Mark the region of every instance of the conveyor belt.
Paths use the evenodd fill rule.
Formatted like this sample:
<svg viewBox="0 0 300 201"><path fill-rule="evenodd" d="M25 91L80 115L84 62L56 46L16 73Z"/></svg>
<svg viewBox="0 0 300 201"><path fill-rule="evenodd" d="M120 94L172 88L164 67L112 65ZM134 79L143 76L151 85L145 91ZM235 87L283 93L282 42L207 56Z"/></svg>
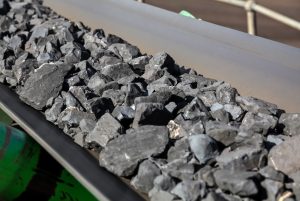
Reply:
<svg viewBox="0 0 300 201"><path fill-rule="evenodd" d="M102 201L139 201L144 199L140 197L124 183L118 178L100 167L95 159L84 149L77 145L56 126L46 120L44 116L39 112L23 103L14 92L2 84L0 84L0 108L5 112L13 119L35 140L62 165L98 199Z"/></svg>
<svg viewBox="0 0 300 201"><path fill-rule="evenodd" d="M147 53L154 53L160 51L167 51L179 64L193 68L199 73L212 78L229 82L244 96L253 96L277 104L280 108L284 109L288 112L300 112L300 97L299 93L300 79L300 49L288 46L283 44L247 34L209 23L184 17L177 14L148 5L135 2L131 0L63 0L45 0L45 4L51 7L60 14L73 20L81 21L94 28L102 28L106 31L122 37L131 43L136 45Z"/></svg>

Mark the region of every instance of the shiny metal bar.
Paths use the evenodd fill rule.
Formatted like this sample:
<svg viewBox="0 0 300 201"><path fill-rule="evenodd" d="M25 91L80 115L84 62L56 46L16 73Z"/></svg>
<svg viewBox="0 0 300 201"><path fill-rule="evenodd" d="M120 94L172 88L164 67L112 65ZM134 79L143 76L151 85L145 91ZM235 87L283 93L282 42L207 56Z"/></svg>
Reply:
<svg viewBox="0 0 300 201"><path fill-rule="evenodd" d="M186 18L177 14L148 5L129 0L63 0L45 0L46 5L52 7L55 11L72 20L81 21L93 28L102 28L106 31L120 36L141 48L141 50L151 54L160 51L165 51L171 54L180 65L191 67L205 76L227 81L237 88L242 95L253 96L275 103L280 107L291 112L300 112L300 97L299 93L300 81L300 49L292 47L272 41L202 21Z"/></svg>

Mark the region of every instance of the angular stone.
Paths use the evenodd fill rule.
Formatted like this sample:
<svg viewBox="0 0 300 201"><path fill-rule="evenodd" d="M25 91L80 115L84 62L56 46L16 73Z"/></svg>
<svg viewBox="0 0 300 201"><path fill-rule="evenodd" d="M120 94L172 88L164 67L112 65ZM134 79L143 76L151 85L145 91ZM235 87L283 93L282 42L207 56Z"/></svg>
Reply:
<svg viewBox="0 0 300 201"><path fill-rule="evenodd" d="M201 119L202 121L206 121L209 117L210 119L210 114L207 109L203 103L200 99L196 97L183 109L183 115L184 119L189 120L197 119Z"/></svg>
<svg viewBox="0 0 300 201"><path fill-rule="evenodd" d="M225 149L216 159L220 167L233 170L251 170L260 168L265 162L264 161L267 153L263 150L260 148L255 147L251 146L240 146L233 150Z"/></svg>
<svg viewBox="0 0 300 201"><path fill-rule="evenodd" d="M278 113L278 109L276 105L259 99L251 97L244 97L238 96L237 95L236 100L243 109L249 112L258 113L271 114L275 115Z"/></svg>
<svg viewBox="0 0 300 201"><path fill-rule="evenodd" d="M47 120L53 122L55 122L57 119L62 110L64 103L63 104L63 99L59 97L57 98L56 98L54 103L51 108L45 111L45 115Z"/></svg>
<svg viewBox="0 0 300 201"><path fill-rule="evenodd" d="M139 166L138 172L136 176L131 180L131 184L138 190L142 192L147 193L152 189L154 185L153 182L155 178L159 175L160 175L160 169L152 162L148 160L144 160Z"/></svg>
<svg viewBox="0 0 300 201"><path fill-rule="evenodd" d="M283 193L284 189L284 184L281 182L276 181L268 179L265 179L265 180L261 182L261 186L266 190L266 194L267 198L263 200L266 201L277 201L280 195Z"/></svg>
<svg viewBox="0 0 300 201"><path fill-rule="evenodd" d="M173 195L170 193L169 192L155 189L152 189L149 193L150 201L161 201L159 200L168 201L174 201L175 199L175 195Z"/></svg>
<svg viewBox="0 0 300 201"><path fill-rule="evenodd" d="M219 103L226 104L233 103L235 102L235 98L237 93L237 91L234 87L233 89L230 84L226 83L223 84L217 87L216 92L216 96Z"/></svg>
<svg viewBox="0 0 300 201"><path fill-rule="evenodd" d="M165 52L160 52L153 55L154 56L150 59L149 63L152 68L161 68L165 67L169 68L173 68L174 64L175 64L175 62L172 57Z"/></svg>
<svg viewBox="0 0 300 201"><path fill-rule="evenodd" d="M142 75L145 71L145 66L149 63L150 57L148 56L143 56L136 58L131 60L131 61L128 62L132 67L135 73L139 75Z"/></svg>
<svg viewBox="0 0 300 201"><path fill-rule="evenodd" d="M124 62L128 62L133 59L139 56L140 54L140 52L138 48L134 46L127 44L116 43L109 46L108 50L112 52L116 55L120 57Z"/></svg>
<svg viewBox="0 0 300 201"><path fill-rule="evenodd" d="M101 72L102 74L107 76L111 78L116 81L124 77L133 75L135 74L128 64L126 63L116 63L118 64L108 65L102 68Z"/></svg>
<svg viewBox="0 0 300 201"><path fill-rule="evenodd" d="M62 92L62 95L64 99L65 104L67 108L70 107L76 107L80 108L80 104L76 98L69 92L68 92L64 94Z"/></svg>
<svg viewBox="0 0 300 201"><path fill-rule="evenodd" d="M229 104L225 104L224 106L224 110L231 114L232 119L235 120L236 120L242 115L243 111L241 107L236 105Z"/></svg>
<svg viewBox="0 0 300 201"><path fill-rule="evenodd" d="M66 126L71 127L75 127L79 126L80 121L84 119L90 119L94 120L95 118L93 114L80 111L76 108L66 108L59 116L57 122L59 127L62 128L66 125Z"/></svg>
<svg viewBox="0 0 300 201"><path fill-rule="evenodd" d="M194 201L201 200L201 198L205 197L206 193L207 190L204 182L200 181L184 180L175 186L175 187L171 192L171 193L176 195L184 201Z"/></svg>
<svg viewBox="0 0 300 201"><path fill-rule="evenodd" d="M103 98L110 98L112 101L114 105L115 106L122 105L124 103L126 94L124 94L126 93L120 90L109 89L109 90L104 91L102 95Z"/></svg>
<svg viewBox="0 0 300 201"><path fill-rule="evenodd" d="M44 64L37 69L27 80L24 85L19 95L22 100L36 109L39 110L43 109L46 105L47 100L51 97L57 97L62 88L63 82L64 82L64 78L67 74L73 67L69 65L59 64Z"/></svg>
<svg viewBox="0 0 300 201"><path fill-rule="evenodd" d="M107 56L106 55L102 56L99 60L99 62L94 65L96 66L94 66L97 71L101 71L103 67L104 68L106 66L111 65L115 65L121 63L122 63L122 59L121 61L119 58L111 56Z"/></svg>
<svg viewBox="0 0 300 201"><path fill-rule="evenodd" d="M197 134L199 135L193 135L189 137L189 141L190 147L192 151L201 164L203 164L207 162L209 160L214 158L219 155L218 147L216 143L213 139L206 135L202 134Z"/></svg>
<svg viewBox="0 0 300 201"><path fill-rule="evenodd" d="M75 76L68 78L67 82L69 86L69 87L74 86L75 86L79 85L81 81L80 79L76 74Z"/></svg>
<svg viewBox="0 0 300 201"><path fill-rule="evenodd" d="M134 118L135 112L131 107L127 106L118 106L113 110L112 115L123 124L126 124L128 122L132 122Z"/></svg>
<svg viewBox="0 0 300 201"><path fill-rule="evenodd" d="M296 135L300 135L300 113L284 113L280 116L279 123L284 125L284 134L287 135L292 136Z"/></svg>
<svg viewBox="0 0 300 201"><path fill-rule="evenodd" d="M23 85L30 75L38 66L37 61L34 59L28 59L18 64L17 63L12 67L14 74L14 75L17 80L17 82Z"/></svg>
<svg viewBox="0 0 300 201"><path fill-rule="evenodd" d="M205 125L206 134L211 137L215 140L225 145L225 146L229 146L231 144L235 142L235 137L236 137L238 133L238 129L237 128L222 122L212 121L208 121Z"/></svg>
<svg viewBox="0 0 300 201"><path fill-rule="evenodd" d="M162 174L162 175L157 176L154 180L153 182L154 188L155 188L159 190L165 191L169 191L174 188L176 184L174 180L170 176Z"/></svg>
<svg viewBox="0 0 300 201"><path fill-rule="evenodd" d="M238 201L236 200L229 200L223 197L222 195L215 192L209 192L208 194L203 201Z"/></svg>
<svg viewBox="0 0 300 201"><path fill-rule="evenodd" d="M189 153L188 153L182 158L181 158L173 160L170 162L161 166L160 167L160 168L164 174L167 174L173 178L175 178L181 180L192 179L195 172L195 167L193 164L189 163L188 164Z"/></svg>
<svg viewBox="0 0 300 201"><path fill-rule="evenodd" d="M271 166L267 166L259 170L259 173L264 177L267 179L273 180L276 181L283 183L285 179L285 175L281 172L276 170L272 167Z"/></svg>
<svg viewBox="0 0 300 201"><path fill-rule="evenodd" d="M280 144L272 148L269 154L268 159L268 164L278 170L288 175L294 172L296 172L300 170L300 155L294 153L300 153L300 145L299 147L300 141L300 134L289 139L288 139Z"/></svg>
<svg viewBox="0 0 300 201"><path fill-rule="evenodd" d="M129 176L133 174L137 166L140 161L147 158L151 156L156 156L164 151L168 142L168 129L163 126L141 126L135 130L125 135L122 135L108 143L105 149L101 152L99 157L100 165L119 176Z"/></svg>
<svg viewBox="0 0 300 201"><path fill-rule="evenodd" d="M176 141L174 146L170 148L167 155L168 155L168 162L172 162L174 160L181 159L185 157L190 154L189 147L189 142L187 137L181 139Z"/></svg>
<svg viewBox="0 0 300 201"><path fill-rule="evenodd" d="M96 98L98 97L91 99L88 102L90 106L92 112L93 112L97 119L98 119L103 115L108 112L111 113L113 111L114 107L113 103L110 98L104 98L106 97L100 98Z"/></svg>
<svg viewBox="0 0 300 201"><path fill-rule="evenodd" d="M136 83L131 83L127 85L127 90L125 99L125 103L127 106L131 106L134 102L135 98L146 95L145 91Z"/></svg>
<svg viewBox="0 0 300 201"><path fill-rule="evenodd" d="M250 130L254 132L260 133L264 135L266 135L270 129L274 129L277 124L278 120L276 116L275 118L274 116L262 113L257 113L247 112L243 119L240 129L245 131Z"/></svg>
<svg viewBox="0 0 300 201"><path fill-rule="evenodd" d="M83 133L87 134L91 132L93 132L91 131L95 128L96 124L96 121L92 119L82 119L79 124L79 127Z"/></svg>
<svg viewBox="0 0 300 201"><path fill-rule="evenodd" d="M49 31L50 30L46 27L42 25L40 26L38 26L34 28L30 38L29 41L33 41L35 39L40 38L44 38L48 35Z"/></svg>
<svg viewBox="0 0 300 201"><path fill-rule="evenodd" d="M135 117L133 123L133 128L136 128L141 125L167 125L171 117L170 113L165 109L163 104L157 103L141 103L136 106L136 110Z"/></svg>
<svg viewBox="0 0 300 201"><path fill-rule="evenodd" d="M210 107L214 104L217 103L217 99L214 91L206 91L208 92L201 93L197 95L198 98L203 101L203 102L206 107Z"/></svg>
<svg viewBox="0 0 300 201"><path fill-rule="evenodd" d="M256 177L256 173L250 172L233 171L227 170L217 170L214 174L215 181L219 188L223 189L221 190L229 191L234 194L242 196L252 196L258 194L258 189L255 183L252 179Z"/></svg>
<svg viewBox="0 0 300 201"><path fill-rule="evenodd" d="M206 182L206 183L209 187L213 187L216 186L215 181L213 175L214 170L213 169L211 166L207 165L207 166L202 167L199 171L194 174L194 180L202 180Z"/></svg>

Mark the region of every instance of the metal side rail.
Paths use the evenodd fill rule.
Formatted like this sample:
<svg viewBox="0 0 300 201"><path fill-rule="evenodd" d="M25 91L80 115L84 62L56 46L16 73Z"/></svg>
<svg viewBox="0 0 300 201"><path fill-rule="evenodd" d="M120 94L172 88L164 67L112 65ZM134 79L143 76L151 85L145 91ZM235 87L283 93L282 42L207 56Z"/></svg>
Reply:
<svg viewBox="0 0 300 201"><path fill-rule="evenodd" d="M15 121L36 141L65 168L84 186L98 199L102 201L141 201L143 199L118 178L99 166L94 157L85 150L73 142L72 139L67 136L56 126L46 120L43 114L27 105L20 100L15 92L11 91L7 86L0 84L0 108L10 116Z"/></svg>

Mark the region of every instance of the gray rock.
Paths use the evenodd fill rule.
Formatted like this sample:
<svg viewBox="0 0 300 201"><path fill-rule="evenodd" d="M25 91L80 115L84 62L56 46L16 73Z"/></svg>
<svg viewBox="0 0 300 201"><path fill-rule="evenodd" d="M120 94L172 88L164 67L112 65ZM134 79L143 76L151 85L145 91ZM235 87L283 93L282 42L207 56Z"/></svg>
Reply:
<svg viewBox="0 0 300 201"><path fill-rule="evenodd" d="M138 190L142 192L147 193L152 189L154 185L153 182L155 178L159 175L160 175L160 169L152 162L148 160L144 160L139 166L138 172L136 176L131 180L131 184Z"/></svg>
<svg viewBox="0 0 300 201"><path fill-rule="evenodd" d="M96 98L91 99L87 102L90 104L91 112L95 114L96 118L98 119L103 115L108 112L111 113L113 111L114 107L114 106L110 98L104 98L106 97L100 98L96 97Z"/></svg>
<svg viewBox="0 0 300 201"><path fill-rule="evenodd" d="M135 73L139 75L142 75L145 71L145 66L149 63L150 57L148 56L143 56L133 59L128 62L132 67Z"/></svg>
<svg viewBox="0 0 300 201"><path fill-rule="evenodd" d="M64 99L64 102L67 108L70 107L76 107L80 108L80 104L74 96L69 92L68 92L64 94L62 94L62 95Z"/></svg>
<svg viewBox="0 0 300 201"><path fill-rule="evenodd" d="M209 192L203 201L232 201L230 200L229 200L223 197L222 195L215 192Z"/></svg>
<svg viewBox="0 0 300 201"><path fill-rule="evenodd" d="M192 164L188 163L189 153L187 153L184 157L179 159L173 160L170 162L161 166L160 167L163 173L167 174L172 177L181 180L192 179L195 172L195 166Z"/></svg>
<svg viewBox="0 0 300 201"><path fill-rule="evenodd" d="M264 135L266 135L270 129L274 129L277 124L278 119L275 117L274 116L262 113L256 113L248 112L243 119L240 129L245 131L250 130L251 130L254 132L260 133Z"/></svg>
<svg viewBox="0 0 300 201"><path fill-rule="evenodd" d="M136 83L131 83L127 85L126 97L125 98L125 103L127 106L131 106L134 102L135 98L146 95L146 92Z"/></svg>
<svg viewBox="0 0 300 201"><path fill-rule="evenodd" d="M189 150L189 142L187 137L180 139L176 141L174 146L170 148L167 155L168 155L168 162L172 162L174 160L181 159L185 157L186 157L187 153L189 156L190 151Z"/></svg>
<svg viewBox="0 0 300 201"><path fill-rule="evenodd" d="M110 141L118 136L119 136L122 131L122 126L111 114L107 113L105 113L98 121L95 126L91 133L88 134L86 138L86 142L89 143L95 142L99 144L100 146L105 147L109 141Z"/></svg>
<svg viewBox="0 0 300 201"><path fill-rule="evenodd" d="M92 119L82 119L79 124L79 128L80 128L82 132L87 134L91 132L93 132L91 131L95 128L96 124L96 121Z"/></svg>
<svg viewBox="0 0 300 201"><path fill-rule="evenodd" d="M170 193L169 192L155 189L152 189L149 193L150 200L153 201L171 201L175 200L175 196Z"/></svg>
<svg viewBox="0 0 300 201"><path fill-rule="evenodd" d="M205 125L206 134L211 137L215 140L225 145L225 146L229 146L231 144L235 142L235 137L236 137L238 133L238 129L235 127L222 122L212 121L208 121Z"/></svg>
<svg viewBox="0 0 300 201"><path fill-rule="evenodd" d="M68 78L67 82L70 88L70 86L74 86L79 85L79 83L82 81L80 79L77 75L69 78Z"/></svg>
<svg viewBox="0 0 300 201"><path fill-rule="evenodd" d="M53 122L55 122L57 119L62 110L64 103L63 104L63 99L59 97L55 99L54 103L51 108L45 111L45 115L47 120Z"/></svg>
<svg viewBox="0 0 300 201"><path fill-rule="evenodd" d="M133 174L137 166L140 161L147 158L151 156L156 156L164 151L168 142L168 129L163 126L141 126L135 130L125 135L122 135L115 139L109 142L105 149L101 152L99 157L100 165L119 176L129 176ZM114 154L119 153L121 154Z"/></svg>
<svg viewBox="0 0 300 201"><path fill-rule="evenodd" d="M117 64L109 65L102 68L101 71L102 74L107 76L111 78L116 81L124 77L128 76L135 75L135 74L128 64L126 63L119 63Z"/></svg>
<svg viewBox="0 0 300 201"><path fill-rule="evenodd" d="M236 100L243 109L249 112L258 113L271 114L275 115L278 113L278 109L276 105L259 99L251 97L244 97L238 96L237 95Z"/></svg>
<svg viewBox="0 0 300 201"><path fill-rule="evenodd" d="M157 103L141 103L136 106L136 110L135 117L133 123L133 128L136 128L141 125L167 125L171 117L170 113L165 109L163 104Z"/></svg>
<svg viewBox="0 0 300 201"><path fill-rule="evenodd" d="M114 65L119 63L123 63L122 62L119 58L110 56L103 55L105 56L103 56L100 58L98 64L97 62L95 66L94 66L97 71L101 71L103 67L110 65Z"/></svg>
<svg viewBox="0 0 300 201"><path fill-rule="evenodd" d="M48 35L49 31L50 30L46 27L42 25L40 26L38 26L34 28L30 38L29 41L32 41L37 38L44 38Z"/></svg>
<svg viewBox="0 0 300 201"><path fill-rule="evenodd" d="M237 93L237 91L234 87L233 89L230 84L226 83L223 84L217 87L216 92L216 96L219 103L226 104L233 103L235 102L235 98Z"/></svg>
<svg viewBox="0 0 300 201"><path fill-rule="evenodd" d="M223 109L218 109L220 110L212 111L210 113L211 115L214 120L226 123L229 123L229 120L230 116L228 112L227 112Z"/></svg>
<svg viewBox="0 0 300 201"><path fill-rule="evenodd" d="M284 125L284 134L287 135L293 136L296 135L300 135L300 113L284 113L280 116L279 123Z"/></svg>
<svg viewBox="0 0 300 201"><path fill-rule="evenodd" d="M134 118L135 112L131 107L127 106L118 106L113 110L112 115L122 123L122 122L124 123L130 121L128 122L132 122Z"/></svg>
<svg viewBox="0 0 300 201"><path fill-rule="evenodd" d="M206 182L206 183L209 187L213 187L216 186L215 181L213 175L214 171L212 167L208 165L203 167L200 170L194 174L194 180L202 180Z"/></svg>
<svg viewBox="0 0 300 201"><path fill-rule="evenodd" d="M169 68L173 68L173 67L175 63L175 62L172 57L165 52L161 52L157 53L150 59L149 64L151 68L161 68L165 67Z"/></svg>
<svg viewBox="0 0 300 201"><path fill-rule="evenodd" d="M210 107L214 104L217 103L217 99L214 91L209 91L205 92L202 93L198 94L197 93L197 97L201 100L202 100L202 101L206 107Z"/></svg>
<svg viewBox="0 0 300 201"><path fill-rule="evenodd" d="M206 188L205 183L201 181L197 181L185 180L175 186L175 187L171 192L171 193L176 195L184 201L196 201L204 197L205 197L207 189L206 191Z"/></svg>
<svg viewBox="0 0 300 201"><path fill-rule="evenodd" d="M93 114L85 112L80 111L76 108L66 108L59 116L57 122L59 127L62 128L66 125L66 126L71 127L78 127L81 120L86 119L90 119L94 120L95 118L95 116Z"/></svg>
<svg viewBox="0 0 300 201"><path fill-rule="evenodd" d="M17 63L13 66L12 70L13 68L14 75L17 80L17 82L23 85L30 75L38 66L37 61L34 59L28 59L18 64Z"/></svg>
<svg viewBox="0 0 300 201"><path fill-rule="evenodd" d="M80 86L71 86L69 89L69 93L75 98L86 111L91 111L91 107L88 101L88 98L86 96L86 87Z"/></svg>
<svg viewBox="0 0 300 201"><path fill-rule="evenodd" d="M162 174L162 175L157 176L154 180L153 182L154 188L155 188L159 190L165 191L169 191L174 188L176 184L174 180L170 176Z"/></svg>
<svg viewBox="0 0 300 201"><path fill-rule="evenodd" d="M64 82L64 78L67 74L73 67L69 65L59 64L44 64L37 69L27 80L24 85L19 95L22 100L36 109L39 110L43 109L46 105L47 100L51 97L57 97L62 88L63 82Z"/></svg>
<svg viewBox="0 0 300 201"><path fill-rule="evenodd" d="M106 84L111 81L113 80L109 78L108 77L98 73L95 73L89 80L88 84L86 85L96 93L99 93L100 89L102 89L105 85Z"/></svg>
<svg viewBox="0 0 300 201"><path fill-rule="evenodd" d="M74 142L80 146L83 147L84 145L84 139L85 137L83 133L79 132L72 138L74 138Z"/></svg>
<svg viewBox="0 0 300 201"><path fill-rule="evenodd" d="M119 105L122 105L124 103L126 94L124 94L126 93L120 90L109 89L105 91L104 91L102 95L103 98L110 98L112 101L115 107Z"/></svg>
<svg viewBox="0 0 300 201"><path fill-rule="evenodd" d="M241 107L236 105L226 104L224 106L224 110L231 114L232 119L235 120L236 120L242 115L243 111Z"/></svg>
<svg viewBox="0 0 300 201"><path fill-rule="evenodd" d="M133 59L139 56L140 54L140 52L138 48L134 46L127 44L116 43L109 46L108 50L112 52L116 55L120 57L124 62L128 62Z"/></svg>
<svg viewBox="0 0 300 201"><path fill-rule="evenodd" d="M229 169L234 170L251 170L256 169L260 167L265 164L266 151L261 149L262 148L258 148L251 146L240 146L233 150L227 149L224 150L216 159L220 167Z"/></svg>
<svg viewBox="0 0 300 201"><path fill-rule="evenodd" d="M281 171L286 174L290 174L294 172L296 172L300 170L300 155L294 153L300 153L300 145L299 147L300 139L300 134L289 139L288 139L280 144L272 148L269 154L268 159L268 164L273 167L277 170Z"/></svg>
<svg viewBox="0 0 300 201"><path fill-rule="evenodd" d="M261 186L266 190L267 198L263 200L266 201L277 201L280 195L283 193L284 189L284 184L282 182L266 179L265 180L261 182Z"/></svg>
<svg viewBox="0 0 300 201"><path fill-rule="evenodd" d="M250 172L233 171L227 170L217 170L214 174L215 181L219 188L223 189L221 190L229 191L234 194L242 196L252 196L258 194L258 189L254 181L253 180L257 175L256 173Z"/></svg>
<svg viewBox="0 0 300 201"><path fill-rule="evenodd" d="M276 181L283 183L285 179L285 175L281 172L276 170L272 167L271 166L267 166L259 170L259 173L264 177L267 179L273 180Z"/></svg>
<svg viewBox="0 0 300 201"><path fill-rule="evenodd" d="M200 99L196 97L196 98L193 99L192 102L187 105L183 110L183 115L184 119L189 120L197 119L201 119L202 121L206 121L209 117L210 119L210 114L207 109L203 103Z"/></svg>
<svg viewBox="0 0 300 201"><path fill-rule="evenodd" d="M203 134L198 134L200 135L193 135L189 137L189 141L190 147L192 151L201 164L203 164L207 162L209 160L214 158L219 155L218 147L216 143L212 138L208 136Z"/></svg>

